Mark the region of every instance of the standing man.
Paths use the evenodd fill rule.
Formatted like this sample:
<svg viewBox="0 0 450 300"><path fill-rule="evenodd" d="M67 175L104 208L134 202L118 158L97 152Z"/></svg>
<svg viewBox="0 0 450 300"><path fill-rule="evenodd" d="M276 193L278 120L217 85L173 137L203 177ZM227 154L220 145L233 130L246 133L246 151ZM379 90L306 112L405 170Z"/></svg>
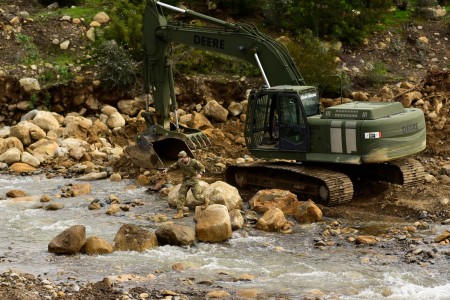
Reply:
<svg viewBox="0 0 450 300"><path fill-rule="evenodd" d="M183 218L183 210L188 190L191 189L193 195L195 199L204 203L201 208L204 209L209 205L209 199L205 198L201 193L201 188L199 184L199 179L201 178L201 174L205 172L205 167L201 163L196 160L189 157L185 151L181 151L178 155L178 161L167 168L162 172L166 173L169 171L179 169L182 171L183 178L179 192L177 202L177 214L173 216L174 219L178 219Z"/></svg>

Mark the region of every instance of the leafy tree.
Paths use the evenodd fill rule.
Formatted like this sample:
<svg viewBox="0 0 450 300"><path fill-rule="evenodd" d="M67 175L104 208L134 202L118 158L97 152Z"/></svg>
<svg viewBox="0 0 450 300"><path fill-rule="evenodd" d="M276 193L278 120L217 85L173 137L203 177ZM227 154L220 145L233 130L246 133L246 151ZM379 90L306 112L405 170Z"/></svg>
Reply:
<svg viewBox="0 0 450 300"><path fill-rule="evenodd" d="M392 0L323 0L311 1L297 0L283 1L279 0L277 3L284 3L285 5L281 12L285 11L281 19L282 28L295 34L305 29L309 29L316 35L320 37L327 37L333 39L337 39L351 43L359 43L365 36L369 27L378 21L382 14L386 12L392 5ZM272 12L266 10L265 15L270 21L270 14L277 14L276 10L280 9L282 5L266 5L266 7L273 7ZM266 0L269 3L273 0Z"/></svg>
<svg viewBox="0 0 450 300"><path fill-rule="evenodd" d="M295 40L287 42L286 46L306 83L310 85L315 85L319 87L319 89L334 93L340 91L340 83L332 79L338 75L337 71L338 63L336 59L337 54L336 50L325 48L317 37L314 37L311 31L306 30ZM342 85L347 85L345 77Z"/></svg>

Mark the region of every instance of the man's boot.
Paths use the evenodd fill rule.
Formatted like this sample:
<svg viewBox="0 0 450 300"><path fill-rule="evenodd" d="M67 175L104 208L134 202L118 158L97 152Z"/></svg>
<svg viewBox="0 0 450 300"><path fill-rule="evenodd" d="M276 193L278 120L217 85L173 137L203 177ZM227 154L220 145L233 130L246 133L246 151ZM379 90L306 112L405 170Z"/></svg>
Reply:
<svg viewBox="0 0 450 300"><path fill-rule="evenodd" d="M176 213L173 217L173 219L179 219L183 218L183 210L178 210L177 215Z"/></svg>
<svg viewBox="0 0 450 300"><path fill-rule="evenodd" d="M205 202L204 203L201 207L202 210L206 209L208 206L210 202L211 201L207 198L205 198Z"/></svg>

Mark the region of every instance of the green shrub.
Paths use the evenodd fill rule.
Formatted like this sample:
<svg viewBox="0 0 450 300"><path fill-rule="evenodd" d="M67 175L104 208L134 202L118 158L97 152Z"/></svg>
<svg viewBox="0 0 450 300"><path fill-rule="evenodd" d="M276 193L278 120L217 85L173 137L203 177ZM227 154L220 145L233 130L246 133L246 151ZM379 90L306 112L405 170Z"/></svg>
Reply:
<svg viewBox="0 0 450 300"><path fill-rule="evenodd" d="M85 0L57 0L59 1L51 0L38 0L41 5L47 6L57 1L60 7L69 6L76 6L83 5L85 2Z"/></svg>
<svg viewBox="0 0 450 300"><path fill-rule="evenodd" d="M105 30L105 39L110 40L114 40L125 48L129 50L131 55L136 59L141 59L142 57L143 42L142 33L142 16L145 8L146 0L123 1L119 0L113 0L113 5L114 9L111 11L113 21L107 30Z"/></svg>
<svg viewBox="0 0 450 300"><path fill-rule="evenodd" d="M134 84L139 73L137 62L132 57L129 52L114 41L105 41L99 44L95 50L95 54L99 68L99 76L105 87L112 88L129 88Z"/></svg>
<svg viewBox="0 0 450 300"><path fill-rule="evenodd" d="M39 77L39 82L41 82L42 87L45 88L51 87L51 86L59 84L64 84L68 82L74 78L74 74L70 72L69 68L67 66L63 65L57 65L52 69L45 69L45 70Z"/></svg>

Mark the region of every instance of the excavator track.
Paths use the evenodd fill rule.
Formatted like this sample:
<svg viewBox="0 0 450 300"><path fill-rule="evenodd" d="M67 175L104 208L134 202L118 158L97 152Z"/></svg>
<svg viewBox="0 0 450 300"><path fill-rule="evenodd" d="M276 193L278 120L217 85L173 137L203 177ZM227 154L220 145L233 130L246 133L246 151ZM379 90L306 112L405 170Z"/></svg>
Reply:
<svg viewBox="0 0 450 300"><path fill-rule="evenodd" d="M292 192L307 195L326 205L331 206L351 201L353 197L353 184L349 177L345 174L320 168L291 163L257 163L243 164L232 166L227 169L227 182L242 187L247 185L251 185L269 188L277 188L290 190Z"/></svg>
<svg viewBox="0 0 450 300"><path fill-rule="evenodd" d="M406 160L395 161L391 163L393 165L399 168L399 169L402 174L403 180L402 185L405 187L412 187L419 183L423 183L425 176L425 170L423 166L419 161L412 159L404 159Z"/></svg>
<svg viewBox="0 0 450 300"><path fill-rule="evenodd" d="M289 190L292 192L307 195L328 206L332 206L351 201L354 193L352 180L384 181L409 187L413 187L424 181L425 171L423 166L419 161L412 159L405 159L386 163L354 165L320 164L318 165L281 162L273 163L266 163L262 162L242 164L231 166L227 169L226 178L228 183L242 187L249 185L257 186L267 188L276 188Z"/></svg>

